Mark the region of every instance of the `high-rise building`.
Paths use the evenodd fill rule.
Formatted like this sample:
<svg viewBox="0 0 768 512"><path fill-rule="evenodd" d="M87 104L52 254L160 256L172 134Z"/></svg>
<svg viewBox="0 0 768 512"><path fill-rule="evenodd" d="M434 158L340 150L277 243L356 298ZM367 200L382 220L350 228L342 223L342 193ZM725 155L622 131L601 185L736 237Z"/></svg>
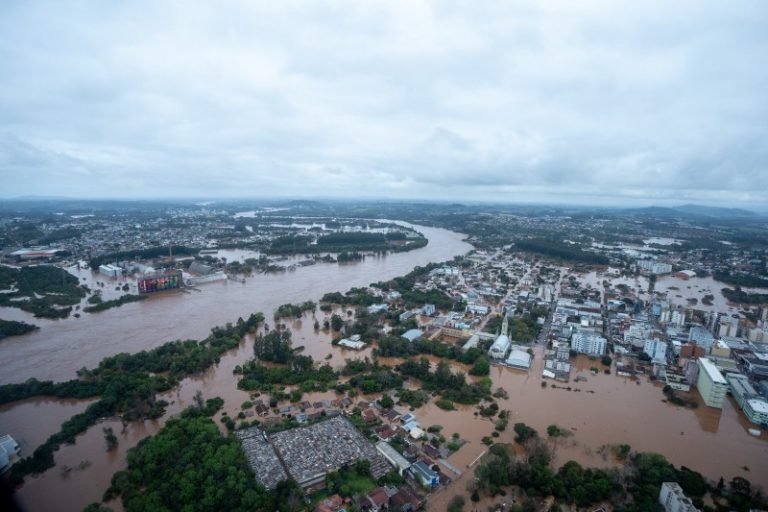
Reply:
<svg viewBox="0 0 768 512"><path fill-rule="evenodd" d="M720 372L710 360L702 357L697 360L699 368L699 373L697 383L698 390L706 405L711 407L722 408L726 393L728 389L728 385L725 379Z"/></svg>

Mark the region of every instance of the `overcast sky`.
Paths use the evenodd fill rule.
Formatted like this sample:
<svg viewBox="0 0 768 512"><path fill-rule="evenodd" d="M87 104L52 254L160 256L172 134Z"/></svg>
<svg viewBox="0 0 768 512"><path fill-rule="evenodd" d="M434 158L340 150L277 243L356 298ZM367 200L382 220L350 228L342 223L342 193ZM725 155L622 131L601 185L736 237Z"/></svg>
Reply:
<svg viewBox="0 0 768 512"><path fill-rule="evenodd" d="M352 1L348 2L236 1L66 2L0 1L0 196L53 195L82 197L265 196L387 197L603 204L713 202L720 204L766 206L768 198L768 1L598 1L486 2Z"/></svg>

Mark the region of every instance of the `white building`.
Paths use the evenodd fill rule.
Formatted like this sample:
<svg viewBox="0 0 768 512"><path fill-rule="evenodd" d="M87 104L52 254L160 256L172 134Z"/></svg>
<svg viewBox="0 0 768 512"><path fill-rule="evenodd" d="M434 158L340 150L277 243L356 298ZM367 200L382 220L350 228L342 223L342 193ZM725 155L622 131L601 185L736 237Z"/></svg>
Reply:
<svg viewBox="0 0 768 512"><path fill-rule="evenodd" d="M664 508L665 512L698 512L698 508L694 507L692 501L686 497L681 487L675 482L664 482L661 487L659 497L659 502Z"/></svg>
<svg viewBox="0 0 768 512"><path fill-rule="evenodd" d="M698 390L706 405L711 407L722 408L726 393L728 389L728 385L725 379L713 363L708 358L700 358L696 361L699 368L699 373L697 383Z"/></svg>
<svg viewBox="0 0 768 512"><path fill-rule="evenodd" d="M601 356L606 352L607 340L600 336L593 333L578 332L573 334L571 342L571 349L576 352L590 355Z"/></svg>
<svg viewBox="0 0 768 512"><path fill-rule="evenodd" d="M105 275L112 277L118 277L122 275L123 269L115 265L109 264L100 265L99 269L99 273Z"/></svg>
<svg viewBox="0 0 768 512"><path fill-rule="evenodd" d="M406 459L389 444L383 441L379 441L376 445L376 449L380 452L385 459L397 469L398 473L402 476L403 472L410 467L411 463Z"/></svg>
<svg viewBox="0 0 768 512"><path fill-rule="evenodd" d="M489 356L494 359L504 359L510 347L511 343L509 337L505 334L500 334L491 346L488 352Z"/></svg>
<svg viewBox="0 0 768 512"><path fill-rule="evenodd" d="M531 365L531 355L526 351L519 348L514 348L508 357L505 362L506 365L516 368L525 369L529 369Z"/></svg>
<svg viewBox="0 0 768 512"><path fill-rule="evenodd" d="M360 350L366 346L366 342L361 341L361 336L356 334L348 338L341 339L338 343L338 345L352 349L356 350Z"/></svg>
<svg viewBox="0 0 768 512"><path fill-rule="evenodd" d="M671 273L672 269L672 265L668 263L663 263L652 260L637 260L637 266L641 269L645 270L653 274L664 274Z"/></svg>

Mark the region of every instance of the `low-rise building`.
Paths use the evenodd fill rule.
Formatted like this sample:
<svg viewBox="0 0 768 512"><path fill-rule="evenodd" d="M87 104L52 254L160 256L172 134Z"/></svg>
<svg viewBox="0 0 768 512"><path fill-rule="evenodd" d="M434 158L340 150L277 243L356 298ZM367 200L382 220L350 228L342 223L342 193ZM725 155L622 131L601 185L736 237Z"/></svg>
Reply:
<svg viewBox="0 0 768 512"><path fill-rule="evenodd" d="M420 460L410 466L409 471L412 477L421 483L425 488L436 488L439 484L439 475L429 467L427 463L422 460Z"/></svg>

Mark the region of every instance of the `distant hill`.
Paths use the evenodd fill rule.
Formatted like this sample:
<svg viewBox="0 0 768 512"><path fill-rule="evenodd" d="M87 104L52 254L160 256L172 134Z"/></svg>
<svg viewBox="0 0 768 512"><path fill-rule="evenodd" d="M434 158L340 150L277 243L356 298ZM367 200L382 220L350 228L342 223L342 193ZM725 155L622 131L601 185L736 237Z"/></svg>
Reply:
<svg viewBox="0 0 768 512"><path fill-rule="evenodd" d="M733 218L737 217L752 218L759 216L755 212L737 208L729 208L715 207L692 204L688 204L672 208L681 212L697 215L713 217L724 217Z"/></svg>
<svg viewBox="0 0 768 512"><path fill-rule="evenodd" d="M735 208L728 208L698 205L692 204L687 204L682 206L670 207L666 207L654 206L642 208L624 209L623 213L646 215L661 217L701 217L725 219L754 219L760 217L757 213L747 210Z"/></svg>

